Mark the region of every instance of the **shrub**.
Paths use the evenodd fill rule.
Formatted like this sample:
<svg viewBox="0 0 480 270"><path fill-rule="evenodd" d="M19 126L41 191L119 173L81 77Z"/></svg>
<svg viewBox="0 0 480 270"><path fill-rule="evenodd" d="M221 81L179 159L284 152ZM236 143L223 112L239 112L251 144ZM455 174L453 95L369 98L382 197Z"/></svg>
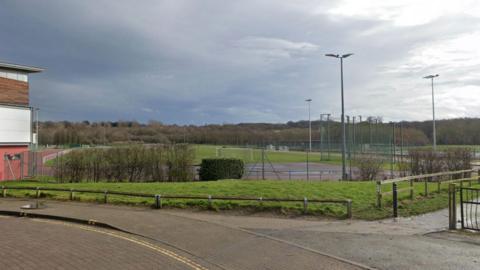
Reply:
<svg viewBox="0 0 480 270"><path fill-rule="evenodd" d="M457 147L459 148L451 148L441 152L434 152L430 149L414 149L409 151L410 165L411 174L414 175L427 174L445 171L453 171L471 169L472 152L467 148Z"/></svg>
<svg viewBox="0 0 480 270"><path fill-rule="evenodd" d="M203 159L200 166L199 176L202 181L208 180L231 179L239 179L243 176L244 170L244 163L241 159L227 158L211 158L209 159Z"/></svg>
<svg viewBox="0 0 480 270"><path fill-rule="evenodd" d="M193 171L194 151L189 145L183 144L175 145L132 145L128 146L97 149L82 149L72 151L64 156L57 158L55 165L55 175L58 181L76 182L87 181L130 182L153 181L190 181L194 179Z"/></svg>
<svg viewBox="0 0 480 270"><path fill-rule="evenodd" d="M375 180L378 175L382 169L383 161L371 155L367 155L369 156L362 156L356 159L355 162L357 165L359 170L358 174L359 174L357 178L360 180Z"/></svg>
<svg viewBox="0 0 480 270"><path fill-rule="evenodd" d="M192 180L194 176L192 164L195 156L194 150L190 146L186 144L176 144L168 147L167 154L168 181L187 181Z"/></svg>

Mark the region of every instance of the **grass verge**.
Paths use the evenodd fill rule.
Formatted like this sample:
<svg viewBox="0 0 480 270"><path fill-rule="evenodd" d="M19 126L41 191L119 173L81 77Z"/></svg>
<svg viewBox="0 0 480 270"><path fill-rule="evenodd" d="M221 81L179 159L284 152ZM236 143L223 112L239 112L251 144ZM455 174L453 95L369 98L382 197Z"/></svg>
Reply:
<svg viewBox="0 0 480 270"><path fill-rule="evenodd" d="M164 183L70 183L60 184L41 181L14 181L1 183L7 188L16 186L65 188L103 190L168 195L229 196L242 197L285 198L301 199L305 197L309 199L352 199L353 218L373 220L391 217L392 213L392 202L391 195L382 199L382 208L375 207L375 182L317 182L295 181L277 181L271 180L261 181L221 180L223 181L201 182ZM448 203L447 185L443 185L438 193L436 183L429 184L429 196L423 196L424 188L423 183L416 183L415 188L415 199L410 201L408 192L399 193L399 216L411 216L446 208ZM211 210L230 210L267 211L283 214L300 214L303 209L303 203L292 203L280 202L276 203L252 201L214 201ZM346 209L343 205L310 203L308 207L308 214L317 216L346 217ZM207 200L189 200L165 199L161 202L167 207L209 209ZM109 203L153 205L154 199L109 195ZM102 194L88 194L76 193L76 199L82 201L96 201L100 202L104 199ZM8 190L8 196L21 197L35 197L35 191L17 190ZM42 196L54 199L68 200L68 192L42 192ZM389 187L384 185L383 190L388 191ZM403 182L398 188L403 187Z"/></svg>

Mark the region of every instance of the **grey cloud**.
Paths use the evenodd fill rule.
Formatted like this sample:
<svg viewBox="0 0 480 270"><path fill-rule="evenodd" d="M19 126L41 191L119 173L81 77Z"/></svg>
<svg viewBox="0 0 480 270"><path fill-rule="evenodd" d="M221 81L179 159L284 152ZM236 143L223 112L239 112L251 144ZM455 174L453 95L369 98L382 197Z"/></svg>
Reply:
<svg viewBox="0 0 480 270"><path fill-rule="evenodd" d="M428 99L427 87L421 77L426 73L438 69L450 74L442 84L454 87L478 87L474 66L459 70L449 69L445 66L425 65L411 60L412 53L425 44L441 42L478 29L479 18L451 15L420 26L398 27L388 22L366 17L335 17L327 12L336 1L209 1L146 1L140 4L129 1L47 1L3 1L0 9L1 35L10 37L0 42L0 59L47 67L46 73L32 75L32 104L43 109L43 119L100 120L133 120L146 121L153 119L168 123L276 122L305 119L306 115L305 98L313 98L312 113L329 112L339 115L340 105L338 61L324 57L325 52L355 52L354 56L345 61L345 84L347 114L384 115L386 119L429 119L428 104L419 104L412 96ZM455 106L460 106L459 116L474 106L459 98ZM452 79L462 74L471 76L461 81ZM445 115L456 114L450 110Z"/></svg>

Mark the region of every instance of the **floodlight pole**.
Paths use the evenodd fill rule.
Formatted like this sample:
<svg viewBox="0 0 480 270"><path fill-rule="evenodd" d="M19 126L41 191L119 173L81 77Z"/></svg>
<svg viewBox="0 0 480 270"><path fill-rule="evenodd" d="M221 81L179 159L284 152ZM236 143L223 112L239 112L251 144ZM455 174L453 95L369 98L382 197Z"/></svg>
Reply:
<svg viewBox="0 0 480 270"><path fill-rule="evenodd" d="M434 78L438 77L439 75L440 74L436 74L434 75L430 75L423 77L426 79L430 79L431 81L432 99L432 107L433 125L433 152L436 152L436 131L435 114L435 110L434 91Z"/></svg>
<svg viewBox="0 0 480 270"><path fill-rule="evenodd" d="M330 160L330 153L331 149L330 138L330 115L332 114L327 114L327 159Z"/></svg>
<svg viewBox="0 0 480 270"><path fill-rule="evenodd" d="M342 133L342 180L347 180L346 171L345 150L346 152L346 132L344 110L344 93L343 72L343 57L340 58L341 70L341 113Z"/></svg>
<svg viewBox="0 0 480 270"><path fill-rule="evenodd" d="M312 99L308 99L304 100L308 103L308 110L309 128L309 149L307 153L307 162L306 166L307 172L307 180L309 180L309 155L312 150L312 141L311 124L311 106L310 106Z"/></svg>
<svg viewBox="0 0 480 270"><path fill-rule="evenodd" d="M312 141L311 124L311 103L312 99L307 99L305 100L308 104L308 112L309 128L309 152L313 151L312 150Z"/></svg>
<svg viewBox="0 0 480 270"><path fill-rule="evenodd" d="M323 142L324 138L323 134L324 136L323 127L323 114L320 114L320 161L324 160L323 159Z"/></svg>
<svg viewBox="0 0 480 270"><path fill-rule="evenodd" d="M337 54L326 54L325 56L338 58L340 59L341 91L341 112L342 134L342 180L347 180L346 169L346 161L345 157L346 153L346 129L345 125L344 104L344 92L343 71L343 59L353 55L352 53L348 53L350 54L345 54L341 55Z"/></svg>

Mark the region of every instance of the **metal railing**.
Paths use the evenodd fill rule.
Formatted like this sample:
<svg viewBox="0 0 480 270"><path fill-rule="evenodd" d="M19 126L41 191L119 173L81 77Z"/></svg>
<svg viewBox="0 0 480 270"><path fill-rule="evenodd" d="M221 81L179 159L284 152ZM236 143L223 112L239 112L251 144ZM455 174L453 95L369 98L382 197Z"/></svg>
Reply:
<svg viewBox="0 0 480 270"><path fill-rule="evenodd" d="M470 186L472 181L480 181L480 172L473 169L465 170L444 172L428 174L410 176L392 179L385 180L376 182L376 206L380 208L382 204L382 198L386 195L390 195L394 196L394 192L398 192L409 191L409 196L412 201L414 198L414 183L423 183L424 187L423 196L427 197L429 192L428 185L430 183L437 183L437 192L440 192L442 184L460 182L463 186L463 182L468 182ZM397 184L402 182L409 182L409 186L405 188L397 189ZM382 186L386 185L388 184L392 184L392 190L388 191L382 192ZM472 173L477 172L477 176L472 178Z"/></svg>
<svg viewBox="0 0 480 270"><path fill-rule="evenodd" d="M112 195L147 198L154 199L155 202L153 206L158 209L162 208L162 199L202 200L208 200L208 206L211 207L214 200L221 201L255 201L259 203L268 202L299 202L303 204L303 213L307 213L309 203L319 203L342 204L346 207L346 218L352 218L352 199L309 199L305 197L302 199L280 198L248 197L211 196L213 195L204 196L190 195L166 195L142 193L124 192L104 190L97 190L58 188L32 187L12 187L2 186L2 197L7 197L7 190L27 190L36 192L35 196L40 199L41 195L41 192L69 192L69 200L75 200L75 193L103 194L103 203L108 203L108 196Z"/></svg>
<svg viewBox="0 0 480 270"><path fill-rule="evenodd" d="M460 203L461 219L461 223L462 229L466 229L480 231L478 207L480 203L478 200L480 193L480 188L463 187L459 187L460 195Z"/></svg>

